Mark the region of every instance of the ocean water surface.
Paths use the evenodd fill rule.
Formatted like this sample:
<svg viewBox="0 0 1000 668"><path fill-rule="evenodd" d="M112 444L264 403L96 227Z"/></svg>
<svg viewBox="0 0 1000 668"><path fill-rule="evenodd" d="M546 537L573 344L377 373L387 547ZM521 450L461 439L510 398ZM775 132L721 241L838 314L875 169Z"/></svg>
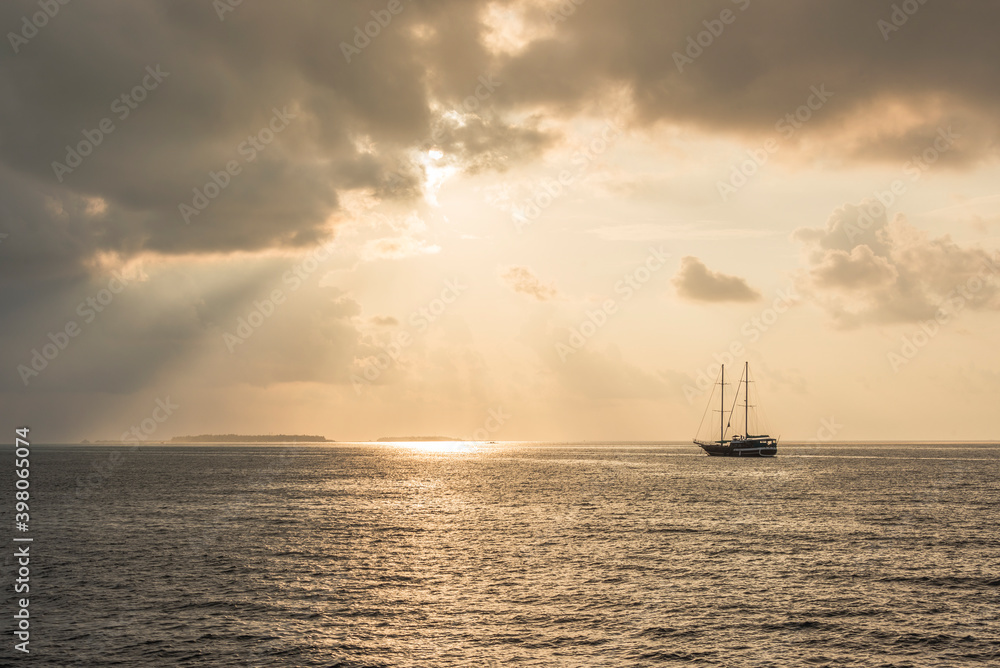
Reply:
<svg viewBox="0 0 1000 668"><path fill-rule="evenodd" d="M290 446L34 446L32 456L32 629L30 666L1000 666L1000 447L995 444L783 444L777 459L706 458L694 444L440 443L321 444ZM5 557L5 611L13 611L13 559ZM5 656L14 662L12 613L5 612ZM3 473L5 489L13 487L9 466Z"/></svg>

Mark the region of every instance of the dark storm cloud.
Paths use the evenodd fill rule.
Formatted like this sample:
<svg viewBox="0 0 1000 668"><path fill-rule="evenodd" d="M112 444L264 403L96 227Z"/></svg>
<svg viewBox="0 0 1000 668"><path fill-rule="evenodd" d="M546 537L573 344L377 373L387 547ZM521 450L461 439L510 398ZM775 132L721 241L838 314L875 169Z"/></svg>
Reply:
<svg viewBox="0 0 1000 668"><path fill-rule="evenodd" d="M182 253L307 246L329 235L329 215L337 210L338 190L369 187L383 197L417 197L422 169L408 158L414 148L438 147L466 170L499 169L539 154L558 137L538 124L546 118L593 112L606 102L609 86L629 91L636 124L679 123L709 131L737 134L773 133L775 121L804 104L812 86L827 86L834 96L809 130L850 131L847 140L817 145L824 154L857 160L901 159L926 146L941 126L954 125L961 138L941 162L961 165L995 153L1000 55L993 32L1000 6L970 2L926 3L889 34L877 22L891 18L892 6L867 2L659 2L589 0L565 18L546 13L559 3L498 2L525 20L535 38L521 51L492 52L484 46L486 1L404 2L372 39L357 37L387 3L242 3L220 17L210 2L105 2L66 4L27 40L24 18L39 11L36 2L4 2L0 12L8 43L0 56L0 170L4 243L0 245L0 273L23 275L29 257L34 273L81 274L89 258L100 251ZM101 140L70 172L52 165L75 161L66 148L86 140L85 132ZM87 215L87 198L102 200L105 210Z"/></svg>
<svg viewBox="0 0 1000 668"><path fill-rule="evenodd" d="M475 92L490 63L477 42L475 3L403 3L401 12L348 63L342 49L385 3L241 4L220 20L210 2L153 3L111 1L66 5L26 42L0 55L0 123L0 173L3 191L3 230L11 239L0 248L2 272L22 276L29 259L35 273L81 274L89 257L103 250L128 256L144 250L167 254L310 246L330 234L327 218L337 209L337 190L371 187L386 196L416 196L421 170L407 161L410 150L440 142L467 164L490 168L545 144L541 132L510 127L494 115L486 118L491 91ZM39 10L33 2L0 6L0 25L18 35L23 17ZM470 95L484 118L472 113L465 125L435 130L448 110L467 111ZM84 215L88 198L102 201L100 215ZM429 37L417 37L414 26L430 24ZM447 30L453 19L465 27Z"/></svg>
<svg viewBox="0 0 1000 668"><path fill-rule="evenodd" d="M1000 43L994 37L1000 5L974 2L902 3L919 8L885 38L879 20L892 20L893 3L858 0L790 3L773 0L662 3L642 0L612 2L589 1L555 26L554 34L511 59L499 73L504 80L515 82L504 93L521 102L543 102L560 109L583 110L592 103L596 91L606 84L629 84L638 123L678 122L711 131L735 134L774 133L776 122L806 103L812 86L825 86L834 94L827 109L810 121L810 131L877 122L887 126L863 135L866 141L821 146L823 153L861 160L900 160L925 147L940 126L954 124L968 132L959 148L946 157L949 163L969 162L997 152L998 89L988 83L1000 80Z"/></svg>

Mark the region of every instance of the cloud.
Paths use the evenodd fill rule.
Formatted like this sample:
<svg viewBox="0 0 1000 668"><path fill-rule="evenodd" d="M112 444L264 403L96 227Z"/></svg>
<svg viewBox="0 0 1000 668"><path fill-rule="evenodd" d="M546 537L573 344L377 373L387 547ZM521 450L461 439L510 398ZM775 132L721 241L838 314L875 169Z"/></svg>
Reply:
<svg viewBox="0 0 1000 668"><path fill-rule="evenodd" d="M434 168L414 157L433 148L442 152L441 165L468 172L503 169L542 156L576 117L618 117L634 130L666 125L731 136L774 136L776 120L804 105L812 86L826 86L834 95L783 151L860 162L905 161L931 145L940 128L953 126L959 136L939 162L962 167L998 155L1000 93L982 83L1000 78L992 27L1000 21L1000 6L966 0L927 4L887 39L877 25L889 9L863 0L846 0L821 7L750 2L721 3L736 16L693 62L680 70L672 58L720 12L697 1L653 4L640 0L579 5L567 20L552 24L547 3L473 0L408 3L367 47L348 61L338 45L371 19L369 8L352 3L294 4L243 3L220 22L211 3L110 0L82 5L53 19L0 64L4 90L0 123L14 131L0 137L0 210L11 239L0 245L0 276L23 275L13 247L38 275L85 275L94 255L217 253L314 246L335 232L330 221L347 192L369 190L382 199L413 200L434 184ZM72 172L58 179L51 164L60 162L107 118L115 125ZM179 205L192 204L231 160L241 169L186 225ZM132 109L119 102L147 77L148 67L166 74ZM248 151L246 141L266 131L276 113L289 119L261 150ZM0 24L21 25L23 4L1 3ZM821 143L804 140L821 129L827 134ZM68 215L56 216L48 200Z"/></svg>
<svg viewBox="0 0 1000 668"><path fill-rule="evenodd" d="M910 225L901 214L889 222L884 208L876 200L868 199L858 205L846 204L834 211L822 228L800 228L791 235L806 249L806 268L798 280L798 290L828 313L839 326L847 327L900 322L916 322L933 317L941 309L955 308L952 300L961 298L961 308L1000 310L1000 287L997 280L1000 257L981 248L960 246L946 236L934 238Z"/></svg>
<svg viewBox="0 0 1000 668"><path fill-rule="evenodd" d="M853 248L850 253L840 250L829 251L820 263L813 268L813 275L816 285L824 289L842 289L850 291L861 289L877 288L895 282L898 277L898 271L884 258L876 256L867 245L860 245Z"/></svg>
<svg viewBox="0 0 1000 668"><path fill-rule="evenodd" d="M515 292L531 297L539 301L548 301L556 297L558 292L553 285L545 285L529 268L522 266L512 266L502 270L500 276L503 282Z"/></svg>
<svg viewBox="0 0 1000 668"><path fill-rule="evenodd" d="M901 162L929 147L939 129L952 125L962 138L942 159L944 164L967 165L997 154L999 95L980 84L1000 77L1000 67L990 29L1000 15L1000 7L965 0L946 4L920 4L919 12L886 39L877 22L890 16L892 8L859 0L829 3L821 7L745 1L716 3L681 2L654 4L638 0L611 3L587 3L562 22L507 58L498 73L501 79L518 83L505 91L504 100L543 106L567 114L600 109L609 90L628 90L633 128L668 124L694 128L710 133L755 137L778 136L777 122L806 104L814 86L832 94L819 113L812 114L804 129L782 145L786 155L794 148L811 157L861 162ZM679 68L673 56L693 52L693 61ZM818 128L837 139L809 142ZM718 21L722 10L732 11L733 22L726 26ZM722 31L713 38L705 24L714 21Z"/></svg>
<svg viewBox="0 0 1000 668"><path fill-rule="evenodd" d="M211 4L182 1L163 8L155 3L107 0L54 18L14 55L0 59L0 79L5 82L0 124L18 130L0 136L0 211L12 243L0 244L0 275L24 277L25 267L37 276L85 276L95 255L113 253L128 257L139 254L181 255L306 248L329 238L344 194L368 189L382 199L414 200L422 194L430 170L413 156L437 144L450 168L469 172L504 168L538 154L550 141L549 132L497 105L506 83L491 75L491 60L478 38L481 3L409 3L365 50L347 62L338 44L353 39L353 28L372 20L368 8L351 5L239 6L221 22ZM81 163L68 173L55 174L52 162L67 163L68 149L89 142ZM148 68L161 73L158 84L130 106L120 100L148 79ZM0 24L19 27L25 7L4 2L0 7ZM460 34L447 28L454 19L472 27ZM104 118L114 128L101 136L95 133ZM181 204L197 210L184 220Z"/></svg>
<svg viewBox="0 0 1000 668"><path fill-rule="evenodd" d="M745 279L711 271L697 257L687 256L681 259L681 268L672 280L680 296L691 301L702 302L750 302L760 298L760 293L748 285Z"/></svg>
<svg viewBox="0 0 1000 668"><path fill-rule="evenodd" d="M556 136L539 128L540 118L536 116L525 118L517 127L506 123L494 112L481 112L477 115L448 112L438 123L432 132L435 148L444 152L450 164L460 165L468 174L489 170L502 172L514 163L537 157L547 148L555 144Z"/></svg>

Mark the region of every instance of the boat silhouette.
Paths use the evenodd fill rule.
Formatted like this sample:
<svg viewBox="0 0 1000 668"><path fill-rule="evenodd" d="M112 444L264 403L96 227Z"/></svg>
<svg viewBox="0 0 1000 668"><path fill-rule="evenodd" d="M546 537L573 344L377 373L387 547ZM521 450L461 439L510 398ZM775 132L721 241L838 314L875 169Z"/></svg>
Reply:
<svg viewBox="0 0 1000 668"><path fill-rule="evenodd" d="M757 407L749 403L749 364L745 362L743 374L737 386L737 391L727 415L725 407L725 375L724 364L720 370L719 384L720 390L719 408L714 411L719 413L719 438L700 439L696 437L693 442L701 447L709 456L768 457L776 456L778 438L765 434L751 434L751 408ZM739 388L742 384L743 389L743 417L744 433L731 435L728 439L727 434L732 425L732 418L737 407L740 394ZM703 425L708 412L708 406L702 420ZM710 396L709 407L712 401Z"/></svg>

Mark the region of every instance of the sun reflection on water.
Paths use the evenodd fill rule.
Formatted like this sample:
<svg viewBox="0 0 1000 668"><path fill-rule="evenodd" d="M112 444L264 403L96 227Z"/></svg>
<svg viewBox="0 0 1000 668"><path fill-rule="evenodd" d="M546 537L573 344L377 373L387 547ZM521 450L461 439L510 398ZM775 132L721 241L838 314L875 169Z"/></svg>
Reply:
<svg viewBox="0 0 1000 668"><path fill-rule="evenodd" d="M465 453L472 453L480 450L485 443L477 441L393 441L386 444L397 448L409 450L421 453L434 454Z"/></svg>

